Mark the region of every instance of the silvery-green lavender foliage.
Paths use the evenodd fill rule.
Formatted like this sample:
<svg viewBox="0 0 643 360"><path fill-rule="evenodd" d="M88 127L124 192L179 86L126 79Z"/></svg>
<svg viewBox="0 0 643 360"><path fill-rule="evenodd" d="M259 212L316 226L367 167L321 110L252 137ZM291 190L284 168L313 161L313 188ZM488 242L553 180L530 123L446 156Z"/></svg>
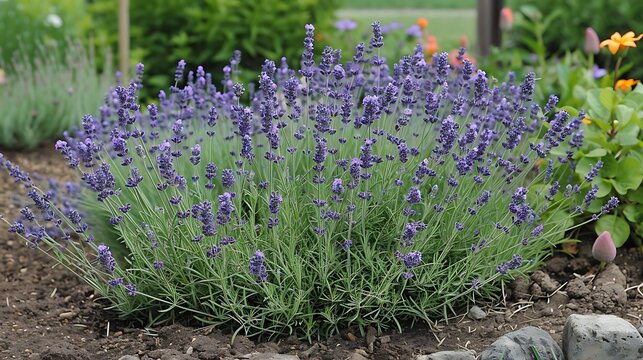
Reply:
<svg viewBox="0 0 643 360"><path fill-rule="evenodd" d="M566 112L551 113L551 104L543 111L530 101L536 76L529 73L522 83L491 84L483 72L465 59L459 70L448 65L446 52L426 60L419 45L414 54L403 58L390 70L378 53L383 43L378 22L370 44L359 44L349 62L342 63L340 51L327 48L318 64L313 59L314 26L307 25L300 71L289 69L285 58L278 64L266 60L256 88L233 83L230 79L240 61L238 53L224 70L225 80L217 87L201 66L186 74L186 62L180 61L175 73L175 85L159 95L159 102L142 109L136 100L144 67L139 64L137 79L127 86L116 86L108 95L98 118L84 117L82 129L55 146L81 174L79 184L67 184L67 190L38 191L26 174L6 160L3 165L27 188L42 221L27 207L10 228L34 246L43 247L93 286L125 316L146 316L151 323L167 320L179 314L188 314L203 322L229 327L245 333L269 335L291 333L309 336L331 334L348 325L392 325L409 318L426 320L444 315L473 300L498 296L498 285L507 278L533 271L562 239L570 217L580 213L593 199L595 192L579 199L576 186L552 181L553 163L540 173L535 164L562 142L578 147L583 139L578 129L582 117L570 118ZM547 184L539 191L529 190L533 183Z"/></svg>
<svg viewBox="0 0 643 360"><path fill-rule="evenodd" d="M30 58L25 54L19 55L8 67L0 66L5 68L7 73L7 83L0 86L0 147L9 148L31 149L46 141L60 136L62 132L79 126L81 117L89 112L94 112L102 102L103 95L112 82L108 67L102 75L97 73L93 54L89 54L80 44L69 42L64 48L64 55L58 54L64 47L43 50L34 58Z"/></svg>

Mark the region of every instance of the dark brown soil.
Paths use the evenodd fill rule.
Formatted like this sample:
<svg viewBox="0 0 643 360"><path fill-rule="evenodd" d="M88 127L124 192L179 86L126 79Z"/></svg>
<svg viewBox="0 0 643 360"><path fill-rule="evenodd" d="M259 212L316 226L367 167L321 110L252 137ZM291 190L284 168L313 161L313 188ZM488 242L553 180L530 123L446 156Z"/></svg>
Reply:
<svg viewBox="0 0 643 360"><path fill-rule="evenodd" d="M80 282L70 271L58 266L44 254L26 246L22 240L7 233L4 223L0 227L0 359L34 358L39 359L117 359L123 355L137 355L141 358L184 359L230 359L253 352L274 352L295 354L304 359L359 359L359 355L373 359L412 359L415 355L444 350L472 349L479 353L501 335L527 325L539 327L547 331L559 342L566 317L573 313L609 313L622 317L638 327L643 320L643 261L637 248L620 249L615 264L599 273L598 263L589 254L589 242L580 244L578 255L574 259L562 253L552 258L544 269L536 273L527 281L518 281L506 287L506 302L477 304L487 312L487 318L473 321L464 315L434 324L422 324L405 328L402 334L392 331L374 336L361 335L357 329L348 329L341 335L311 344L291 338L273 342L257 343L238 335L231 344L232 336L216 330L186 327L178 324L150 329L119 321L96 296L90 287ZM63 161L50 145L30 153L5 153L6 157L20 165L23 169L65 181L71 176ZM10 219L18 212L16 199L23 191L4 172L0 172L0 213Z"/></svg>

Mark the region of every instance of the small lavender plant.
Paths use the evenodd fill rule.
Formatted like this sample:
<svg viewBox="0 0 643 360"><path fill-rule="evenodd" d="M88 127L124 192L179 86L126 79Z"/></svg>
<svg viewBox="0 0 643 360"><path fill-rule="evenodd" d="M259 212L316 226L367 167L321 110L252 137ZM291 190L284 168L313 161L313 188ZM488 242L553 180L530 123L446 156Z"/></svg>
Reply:
<svg viewBox="0 0 643 360"><path fill-rule="evenodd" d="M110 59L105 60L106 68L102 74L97 74L94 54L85 50L81 44L70 41L64 47L47 49L42 49L33 59L26 54L19 54L11 64L0 64L0 68L6 68L8 75L7 84L0 84L0 107L3 111L0 115L0 147L6 148L31 149L46 141L58 138L63 131L69 130L78 125L83 114L96 110L101 103L102 96L112 81L109 66ZM59 56L64 50L65 56Z"/></svg>
<svg viewBox="0 0 643 360"><path fill-rule="evenodd" d="M550 171L534 172L537 163L561 143L580 139L579 118L571 118L563 111L556 114L543 113L531 100L536 76L531 72L520 84L512 77L505 83L492 85L484 73L464 58L462 68L452 69L444 52L426 60L420 46L389 69L378 51L384 43L378 22L373 24L373 40L357 45L349 62L341 63L341 51L326 47L318 64L313 58L314 26L307 25L300 71L289 68L286 59L264 62L257 88L232 82L240 60L238 53L224 69L224 82L217 87L201 66L186 74L186 62L179 62L173 87L159 93L159 102L142 110L136 100L144 67L138 66L136 79L127 86L116 86L108 95L98 118L84 117L81 129L55 146L80 174L78 184L69 184L64 202L56 203L63 190L42 192L25 173L6 160L2 164L28 190L38 215L28 208L9 228L40 249L45 249L90 284L125 316L146 316L155 323L188 313L202 322L230 327L248 334L296 334L308 336L332 334L349 325L396 324L407 318L428 320L442 316L475 299L497 296L498 285L506 278L534 271L563 237L569 220L560 214L579 215L596 194L578 199L571 183L565 193L551 179ZM547 133L542 142L537 140L540 131ZM531 184L544 184L536 191Z"/></svg>

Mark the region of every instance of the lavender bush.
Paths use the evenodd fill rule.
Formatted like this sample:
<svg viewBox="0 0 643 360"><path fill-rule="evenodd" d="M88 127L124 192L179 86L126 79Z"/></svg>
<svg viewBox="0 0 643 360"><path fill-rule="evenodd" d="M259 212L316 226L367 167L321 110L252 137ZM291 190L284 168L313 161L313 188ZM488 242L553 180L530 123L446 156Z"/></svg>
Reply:
<svg viewBox="0 0 643 360"><path fill-rule="evenodd" d="M578 187L551 181L553 163L540 173L536 164L561 142L580 147L579 117L571 118L563 111L551 115L552 104L543 111L531 101L536 76L528 74L522 83L492 83L466 59L458 70L449 66L445 52L426 60L419 45L413 55L403 57L391 71L378 54L383 43L379 23L374 23L371 43L357 45L351 60L342 64L340 52L326 47L318 64L313 58L314 26L307 25L300 71L289 69L285 58L278 64L266 60L257 87L232 83L231 76L238 70L239 54L223 69L225 80L218 88L201 66L186 73L186 63L180 60L172 88L159 94L159 102L142 109L136 100L144 67L139 64L136 80L109 93L97 119L86 115L80 130L55 146L80 174L79 183L43 192L22 171L6 160L2 163L28 190L37 210L26 208L9 229L53 256L85 280L125 316L139 316L154 324L187 313L201 322L227 327L248 334L296 334L310 337L335 333L349 325L397 325L404 319L428 320L445 315L476 299L497 297L500 282L535 270L571 224L566 214L577 215L592 201L595 191L580 199L574 195ZM538 192L529 186L541 183Z"/></svg>

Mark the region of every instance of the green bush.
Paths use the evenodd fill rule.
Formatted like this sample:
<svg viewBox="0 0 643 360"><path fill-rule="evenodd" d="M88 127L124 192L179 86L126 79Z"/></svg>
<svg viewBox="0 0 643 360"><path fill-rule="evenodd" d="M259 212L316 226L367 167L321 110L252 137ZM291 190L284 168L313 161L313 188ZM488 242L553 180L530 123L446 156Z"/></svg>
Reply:
<svg viewBox="0 0 643 360"><path fill-rule="evenodd" d="M539 9L545 18L556 11L559 15L553 20L549 28L551 30L544 34L544 41L549 54L561 54L567 51L583 49L584 39L584 30L588 27L592 27L597 33L601 40L608 39L615 31L623 34L628 31L634 31L638 33L643 30L643 1L597 1L575 0L564 1L554 0L510 0L507 4L516 10L525 5L530 5ZM608 51L603 49L601 58L596 62L606 68L610 67L608 63L613 60ZM643 79L643 68L635 65L629 72L628 77ZM643 63L643 51L636 54L628 55L629 60L637 65Z"/></svg>
<svg viewBox="0 0 643 360"><path fill-rule="evenodd" d="M51 48L45 53L34 55L18 54L14 61L4 66L6 73L6 83L0 85L0 147L30 149L35 147L44 141L60 137L64 131L72 129L80 124L83 115L95 112L102 101L103 95L112 82L111 70L107 67L102 75L97 74L93 54L87 52L81 44L69 42L63 49Z"/></svg>
<svg viewBox="0 0 643 360"><path fill-rule="evenodd" d="M265 59L278 59L283 56L287 57L291 65L298 65L301 43L301 38L298 31L307 23L315 23L321 34L332 29L332 19L338 0L290 0L284 1L262 0L152 0L132 2L130 9L132 64L143 62L146 67L145 85L153 89L162 88L171 81L166 69L173 67L179 59L190 59L192 64L220 71L237 49L243 52L243 66L257 70ZM99 0L89 5L97 29L96 38L115 47L117 43L117 1ZM143 96L156 96L143 89Z"/></svg>

